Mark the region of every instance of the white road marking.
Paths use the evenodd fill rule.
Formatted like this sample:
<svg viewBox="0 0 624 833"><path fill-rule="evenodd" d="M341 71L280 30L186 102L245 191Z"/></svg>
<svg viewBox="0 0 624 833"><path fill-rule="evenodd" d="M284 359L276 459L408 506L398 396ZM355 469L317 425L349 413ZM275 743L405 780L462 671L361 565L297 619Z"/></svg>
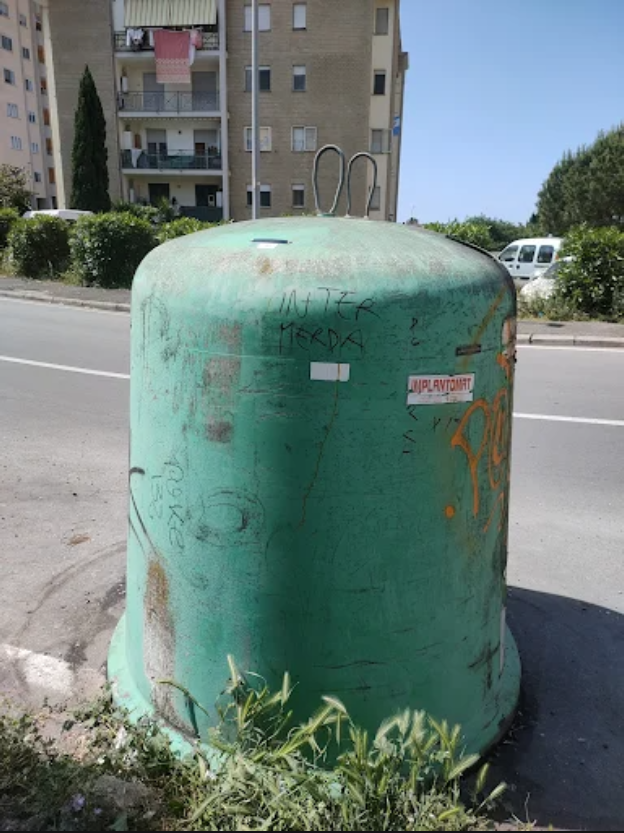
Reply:
<svg viewBox="0 0 624 833"><path fill-rule="evenodd" d="M64 365L43 362L0 355L0 361L4 362L31 366L76 373L104 377L122 379L130 379L130 374L118 373Z"/></svg>
<svg viewBox="0 0 624 833"><path fill-rule="evenodd" d="M30 689L38 689L64 696L70 695L74 686L74 673L69 664L63 660L6 644L0 644L0 669L4 666L17 672L19 676Z"/></svg>
<svg viewBox="0 0 624 833"><path fill-rule="evenodd" d="M5 362L89 375L127 380L131 379L129 374L118 373L36 361L0 355L0 362ZM624 427L624 420L617 420L556 415L520 413L516 412L512 415L517 419L523 419L553 422L560 422L619 427ZM556 350L565 348L552 348Z"/></svg>
<svg viewBox="0 0 624 833"><path fill-rule="evenodd" d="M593 418L577 417L557 415L527 414L525 413L514 413L513 416L518 419L523 419L547 421L597 425L607 426L624 427L624 420L616 420Z"/></svg>

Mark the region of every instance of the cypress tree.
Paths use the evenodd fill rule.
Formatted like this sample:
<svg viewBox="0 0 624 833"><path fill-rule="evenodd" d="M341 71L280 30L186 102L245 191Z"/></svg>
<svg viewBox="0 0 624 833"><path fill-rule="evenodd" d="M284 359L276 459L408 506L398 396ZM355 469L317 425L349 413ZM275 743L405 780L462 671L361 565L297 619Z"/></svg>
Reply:
<svg viewBox="0 0 624 833"><path fill-rule="evenodd" d="M110 210L109 181L107 164L106 133L106 124L102 105L90 69L86 66L80 83L78 101L75 118L74 141L72 151L72 185L71 208L98 212Z"/></svg>

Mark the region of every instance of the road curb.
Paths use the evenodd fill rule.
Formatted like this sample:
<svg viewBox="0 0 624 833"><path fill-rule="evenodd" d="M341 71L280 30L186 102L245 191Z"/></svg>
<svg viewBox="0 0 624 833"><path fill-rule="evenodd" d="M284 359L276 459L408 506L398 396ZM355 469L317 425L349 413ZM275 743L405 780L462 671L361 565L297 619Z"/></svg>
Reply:
<svg viewBox="0 0 624 833"><path fill-rule="evenodd" d="M551 346L571 346L598 348L611 348L624 349L624 338L620 337L531 333L518 333L516 342L520 345ZM0 290L0 297L10 298L82 308L125 313L130 313L131 305L126 303L51 296L36 291L20 290Z"/></svg>
<svg viewBox="0 0 624 833"><path fill-rule="evenodd" d="M624 349L624 338L620 337L576 335L522 334L518 334L517 340L517 344L541 346L571 346L601 348L615 348Z"/></svg>
<svg viewBox="0 0 624 833"><path fill-rule="evenodd" d="M0 290L0 297L54 304L84 308L89 308L99 310L130 313L130 304L111 302L83 299L49 296L37 292L5 290Z"/></svg>

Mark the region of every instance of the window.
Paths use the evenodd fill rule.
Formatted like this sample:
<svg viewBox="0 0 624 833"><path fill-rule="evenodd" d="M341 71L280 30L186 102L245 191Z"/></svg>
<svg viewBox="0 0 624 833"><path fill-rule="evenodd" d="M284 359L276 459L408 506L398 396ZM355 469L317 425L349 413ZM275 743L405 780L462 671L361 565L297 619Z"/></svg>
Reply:
<svg viewBox="0 0 624 833"><path fill-rule="evenodd" d="M41 77L40 82L40 90L43 95L47 94L47 79Z"/></svg>
<svg viewBox="0 0 624 833"><path fill-rule="evenodd" d="M0 2L0 16L10 17L9 16L9 11L8 6L6 2Z"/></svg>
<svg viewBox="0 0 624 833"><path fill-rule="evenodd" d="M25 47L22 47L22 55L23 59L28 60L30 60L30 52L29 48Z"/></svg>
<svg viewBox="0 0 624 833"><path fill-rule="evenodd" d="M56 184L55 173L55 168L51 166L48 170L48 180L50 184Z"/></svg>
<svg viewBox="0 0 624 833"><path fill-rule="evenodd" d="M15 75L13 71L9 69L4 68L3 72L4 76L4 82L10 84L15 85Z"/></svg>
<svg viewBox="0 0 624 833"><path fill-rule="evenodd" d="M386 89L386 71L375 71L374 76L373 95L385 95Z"/></svg>
<svg viewBox="0 0 624 833"><path fill-rule="evenodd" d="M53 150L52 139L50 138L46 138L45 143L46 141L46 152L49 156L53 154Z"/></svg>
<svg viewBox="0 0 624 833"><path fill-rule="evenodd" d="M258 31L270 31L271 27L271 6L267 4L259 4L258 9ZM245 5L245 17L244 30L248 32L252 31L252 7L249 5Z"/></svg>
<svg viewBox="0 0 624 833"><path fill-rule="evenodd" d="M44 125L49 126L50 126L50 113L49 109L45 108L43 111L43 121Z"/></svg>
<svg viewBox="0 0 624 833"><path fill-rule="evenodd" d="M505 262L510 262L515 260L518 249L518 245L511 245L504 249L500 256L499 255L499 260Z"/></svg>
<svg viewBox="0 0 624 833"><path fill-rule="evenodd" d="M259 67L259 91L271 91L271 68L266 66L264 67ZM245 68L245 91L249 93L252 89L252 68L249 66Z"/></svg>
<svg viewBox="0 0 624 833"><path fill-rule="evenodd" d="M298 208L305 208L305 186L298 184L292 186L292 203L293 207Z"/></svg>
<svg viewBox="0 0 624 833"><path fill-rule="evenodd" d="M36 123L36 115L34 112L30 111L29 113L28 111L28 119L29 123Z"/></svg>
<svg viewBox="0 0 624 833"><path fill-rule="evenodd" d="M306 22L307 8L306 3L293 3L293 30L306 30Z"/></svg>
<svg viewBox="0 0 624 833"><path fill-rule="evenodd" d="M42 181L42 177L40 172L34 172L34 181L37 183L41 183Z"/></svg>
<svg viewBox="0 0 624 833"><path fill-rule="evenodd" d="M20 26L28 28L27 27L27 19L26 15L20 13L19 18L19 22Z"/></svg>
<svg viewBox="0 0 624 833"><path fill-rule="evenodd" d="M0 40L2 48L7 51L12 51L13 47L12 38L2 35Z"/></svg>
<svg viewBox="0 0 624 833"><path fill-rule="evenodd" d="M379 211L381 208L381 190L380 186L375 186L372 197L372 200L370 206L370 210L374 210Z"/></svg>
<svg viewBox="0 0 624 833"><path fill-rule="evenodd" d="M518 258L518 263L532 263L534 259L536 250L536 245L525 245L521 247Z"/></svg>
<svg viewBox="0 0 624 833"><path fill-rule="evenodd" d="M317 127L292 127L292 151L297 152L316 151L317 147Z"/></svg>
<svg viewBox="0 0 624 833"><path fill-rule="evenodd" d="M40 14L36 14L35 16L36 24L36 30L38 31L42 31L42 19Z"/></svg>
<svg viewBox="0 0 624 833"><path fill-rule="evenodd" d="M7 117L14 118L19 118L19 112L18 105L13 103L7 103Z"/></svg>
<svg viewBox="0 0 624 833"><path fill-rule="evenodd" d="M260 208L271 208L271 187L268 185L260 185Z"/></svg>
<svg viewBox="0 0 624 833"><path fill-rule="evenodd" d="M261 152L266 152L271 151L272 145L271 127L260 127L259 143ZM245 149L250 153L252 149L252 131L251 127L245 127Z"/></svg>
<svg viewBox="0 0 624 833"><path fill-rule="evenodd" d="M537 264L549 264L552 262L554 255L554 247L550 245L542 245L539 249L537 259Z"/></svg>
<svg viewBox="0 0 624 833"><path fill-rule="evenodd" d="M11 136L11 148L14 150L22 150L22 141L21 137Z"/></svg>
<svg viewBox="0 0 624 833"><path fill-rule="evenodd" d="M38 53L38 61L41 63L45 63L45 54L44 50L42 46L39 46L37 51Z"/></svg>
<svg viewBox="0 0 624 833"><path fill-rule="evenodd" d="M31 153L34 154L38 154L39 152L39 146L37 142L32 142L31 145Z"/></svg>
<svg viewBox="0 0 624 833"><path fill-rule="evenodd" d="M293 66L293 91L306 91L306 66L304 65Z"/></svg>
<svg viewBox="0 0 624 833"><path fill-rule="evenodd" d="M390 152L390 129L371 129L371 145L370 152L374 154L384 154Z"/></svg>
<svg viewBox="0 0 624 833"><path fill-rule="evenodd" d="M33 83L31 79L26 78L25 81L25 89L32 92L34 90Z"/></svg>
<svg viewBox="0 0 624 833"><path fill-rule="evenodd" d="M271 187L268 185L260 185L260 196L259 205L263 208L271 208ZM253 190L251 186L247 186L247 207L251 208L253 205Z"/></svg>
<svg viewBox="0 0 624 833"><path fill-rule="evenodd" d="M387 35L389 32L389 8L387 7L376 8L375 23L375 35Z"/></svg>

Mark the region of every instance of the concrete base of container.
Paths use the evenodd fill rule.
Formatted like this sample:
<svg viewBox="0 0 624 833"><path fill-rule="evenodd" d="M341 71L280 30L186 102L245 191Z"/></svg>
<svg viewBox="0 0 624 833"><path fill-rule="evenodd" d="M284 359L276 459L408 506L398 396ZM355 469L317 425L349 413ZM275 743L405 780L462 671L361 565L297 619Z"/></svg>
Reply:
<svg viewBox="0 0 624 833"><path fill-rule="evenodd" d="M497 708L494 717L488 717L488 722L483 726L483 715L476 713L467 725L461 726L467 753L484 755L503 738L514 720L520 692L521 666L518 650L511 632L507 629L505 644L505 657L501 675L495 684L497 688L495 699ZM115 702L128 710L130 719L135 722L145 717L157 720L169 738L175 751L182 756L192 753L199 742L169 725L158 717L155 707L141 694L136 684L134 676L127 663L125 616L120 620L112 638L108 658L107 671ZM218 753L213 749L214 756L213 765L218 766ZM204 754L211 751L202 743ZM374 732L377 727L366 727ZM436 715L439 719L444 719L444 715Z"/></svg>

